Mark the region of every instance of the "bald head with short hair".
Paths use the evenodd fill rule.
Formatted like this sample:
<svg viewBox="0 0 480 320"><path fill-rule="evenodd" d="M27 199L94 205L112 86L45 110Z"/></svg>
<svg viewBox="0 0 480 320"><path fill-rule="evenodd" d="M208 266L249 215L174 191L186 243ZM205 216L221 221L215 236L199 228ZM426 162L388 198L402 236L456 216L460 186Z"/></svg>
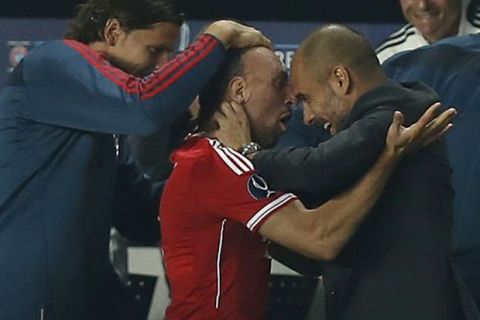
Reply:
<svg viewBox="0 0 480 320"><path fill-rule="evenodd" d="M369 42L364 36L353 30L345 26L339 25L326 25L312 32L302 43L297 51L294 59L299 59L313 71L317 73L320 81L324 81L333 67L339 65L344 66L358 75L368 77L376 73L383 73L374 50Z"/></svg>
<svg viewBox="0 0 480 320"><path fill-rule="evenodd" d="M302 43L293 60L291 71L292 86L296 100L304 105L304 122L308 124L318 123L325 124L330 128L330 133L335 134L342 129L343 123L359 98L366 93L387 83L388 79L380 66L374 51L367 39L363 36L347 27L339 25L327 25L312 32Z"/></svg>

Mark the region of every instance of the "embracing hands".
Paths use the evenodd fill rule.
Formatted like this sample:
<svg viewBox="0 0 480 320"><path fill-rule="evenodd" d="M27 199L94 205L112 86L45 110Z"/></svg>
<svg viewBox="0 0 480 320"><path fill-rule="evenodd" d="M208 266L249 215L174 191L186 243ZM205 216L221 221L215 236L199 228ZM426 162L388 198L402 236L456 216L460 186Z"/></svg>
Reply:
<svg viewBox="0 0 480 320"><path fill-rule="evenodd" d="M270 40L263 35L260 31L252 27L249 27L230 20L221 20L213 23L205 29L204 33L213 35L222 42L226 49L231 48L239 48L259 46L263 46L268 48L272 48L272 44Z"/></svg>

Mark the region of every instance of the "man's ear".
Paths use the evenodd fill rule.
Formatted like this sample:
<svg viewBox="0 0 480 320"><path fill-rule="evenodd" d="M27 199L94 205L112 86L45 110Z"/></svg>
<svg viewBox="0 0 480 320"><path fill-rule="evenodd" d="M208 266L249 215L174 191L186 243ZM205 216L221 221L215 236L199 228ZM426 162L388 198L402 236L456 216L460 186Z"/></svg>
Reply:
<svg viewBox="0 0 480 320"><path fill-rule="evenodd" d="M228 92L227 96L229 95L231 99L232 100L239 104L243 104L249 100L251 94L249 89L244 78L240 76L237 76L232 79L229 84Z"/></svg>
<svg viewBox="0 0 480 320"><path fill-rule="evenodd" d="M115 18L110 18L106 23L104 29L103 35L105 40L109 46L114 46L117 42L120 37L124 32L119 21Z"/></svg>
<svg viewBox="0 0 480 320"><path fill-rule="evenodd" d="M348 69L344 66L335 66L331 71L329 77L329 82L332 89L337 96L342 96L346 95L350 93L352 84L351 80L351 75Z"/></svg>

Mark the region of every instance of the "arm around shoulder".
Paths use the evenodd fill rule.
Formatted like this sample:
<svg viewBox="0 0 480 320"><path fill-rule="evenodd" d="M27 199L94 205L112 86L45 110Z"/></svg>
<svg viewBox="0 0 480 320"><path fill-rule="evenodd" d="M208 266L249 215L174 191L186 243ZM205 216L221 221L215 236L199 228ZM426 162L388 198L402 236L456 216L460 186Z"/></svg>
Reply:
<svg viewBox="0 0 480 320"><path fill-rule="evenodd" d="M456 114L455 109L449 109L434 119L436 110L441 106L437 103L429 108L416 123L407 128L402 127L403 117L401 113L395 112L394 119L389 128L386 138L386 146L380 156L367 173L352 188L330 200L316 209L308 210L298 201L281 208L264 222L259 229L259 233L273 241L288 248L313 258L328 260L334 259L338 255L375 204L395 167L401 158L429 144L445 133L453 126L449 123Z"/></svg>
<svg viewBox="0 0 480 320"><path fill-rule="evenodd" d="M332 260L338 255L371 209L380 195L396 163L396 158L383 154L367 174L351 189L313 210L307 210L300 201L295 201L276 212L260 227L259 233L277 243L312 258L324 260Z"/></svg>
<svg viewBox="0 0 480 320"><path fill-rule="evenodd" d="M359 179L373 164L380 154L385 144L385 136L391 121L394 109L380 109L355 122L348 128L315 147L293 148L285 148L261 151L253 159L255 166L260 173L267 178L274 187L281 190L288 190L296 193L315 192L321 194L337 192L351 186L353 182Z"/></svg>

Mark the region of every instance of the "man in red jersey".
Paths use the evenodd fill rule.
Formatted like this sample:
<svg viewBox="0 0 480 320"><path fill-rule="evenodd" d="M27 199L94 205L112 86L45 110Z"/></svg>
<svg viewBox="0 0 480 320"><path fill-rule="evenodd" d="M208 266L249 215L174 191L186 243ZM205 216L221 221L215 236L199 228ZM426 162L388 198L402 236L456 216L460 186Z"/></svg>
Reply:
<svg viewBox="0 0 480 320"><path fill-rule="evenodd" d="M423 145L441 132L452 115L452 110L426 129L435 108L431 108L418 123L407 129L401 128L402 116L398 112L387 136L387 146L375 165L352 189L316 209L307 210L293 194L272 191L265 180L257 174L247 155L256 149L255 144L248 144L239 152L222 144L236 146L222 139L222 132L216 122L221 121L215 113L224 100L244 106L246 115L235 106L223 104L223 113L236 113L238 117L247 116L248 121L238 120L242 123L249 123L252 140L264 147L273 146L281 132L286 130L285 122L289 118L292 101L288 77L281 63L271 50L258 47L250 49L233 51L200 96L199 133L190 137L172 156L174 169L164 189L160 211L162 246L167 275L171 285L171 303L166 313L166 319L231 319L240 320L264 319L270 263L267 252L267 239L314 258L330 260L337 255L374 204L396 163L408 151Z"/></svg>

